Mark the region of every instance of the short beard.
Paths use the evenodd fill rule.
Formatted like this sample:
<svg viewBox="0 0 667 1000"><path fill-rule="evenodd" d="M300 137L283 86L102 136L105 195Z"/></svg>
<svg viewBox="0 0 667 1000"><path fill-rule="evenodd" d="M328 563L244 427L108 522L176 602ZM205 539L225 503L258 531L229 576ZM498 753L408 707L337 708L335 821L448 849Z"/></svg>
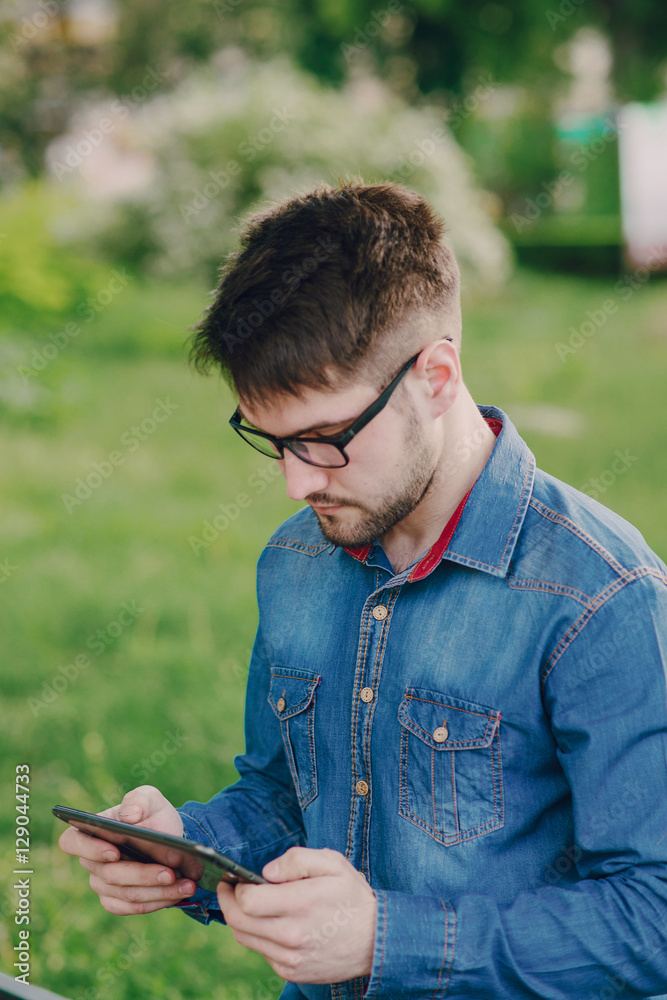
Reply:
<svg viewBox="0 0 667 1000"><path fill-rule="evenodd" d="M405 480L398 489L396 495L388 498L376 510L359 503L344 502L342 506L354 506L362 512L356 525L345 525L337 522L336 516L315 512L324 538L336 545L347 548L359 548L373 543L415 510L424 498L435 476L437 461L425 441L416 414L409 409L404 442L406 459L410 459ZM322 494L312 494L310 498L316 503L332 502L330 498Z"/></svg>

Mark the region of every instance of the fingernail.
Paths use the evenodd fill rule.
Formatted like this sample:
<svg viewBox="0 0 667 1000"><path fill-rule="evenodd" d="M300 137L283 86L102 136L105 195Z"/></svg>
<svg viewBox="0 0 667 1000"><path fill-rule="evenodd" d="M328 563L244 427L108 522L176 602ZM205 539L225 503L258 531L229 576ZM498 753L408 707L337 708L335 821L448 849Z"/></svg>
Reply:
<svg viewBox="0 0 667 1000"><path fill-rule="evenodd" d="M137 806L128 806L123 808L118 812L123 821L130 822L140 818L141 814L141 809Z"/></svg>
<svg viewBox="0 0 667 1000"><path fill-rule="evenodd" d="M111 851L106 851L103 855L103 860L111 862L118 860L118 856L115 852Z"/></svg>
<svg viewBox="0 0 667 1000"><path fill-rule="evenodd" d="M170 884L172 880L171 874L167 871L161 871L157 877L157 881L162 884Z"/></svg>
<svg viewBox="0 0 667 1000"><path fill-rule="evenodd" d="M192 894L197 890L193 883L189 882L179 884L179 891L184 895L190 895Z"/></svg>

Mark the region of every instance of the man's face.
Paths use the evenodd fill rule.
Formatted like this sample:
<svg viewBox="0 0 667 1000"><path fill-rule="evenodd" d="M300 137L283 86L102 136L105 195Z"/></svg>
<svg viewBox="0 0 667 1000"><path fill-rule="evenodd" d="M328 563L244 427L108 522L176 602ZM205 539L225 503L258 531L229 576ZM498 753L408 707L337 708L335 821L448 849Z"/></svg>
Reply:
<svg viewBox="0 0 667 1000"><path fill-rule="evenodd" d="M315 511L324 538L338 545L348 547L363 546L376 540L415 509L426 494L437 467L435 442L428 440L407 384L401 384L383 410L373 418L345 448L350 463L343 468L325 469L304 463L287 449L279 465L286 480L288 496L295 500L306 500ZM302 399L283 397L270 406L250 407L241 401L241 412L257 428L280 437L297 436L340 435L379 394L371 386L358 384L334 393L306 389Z"/></svg>

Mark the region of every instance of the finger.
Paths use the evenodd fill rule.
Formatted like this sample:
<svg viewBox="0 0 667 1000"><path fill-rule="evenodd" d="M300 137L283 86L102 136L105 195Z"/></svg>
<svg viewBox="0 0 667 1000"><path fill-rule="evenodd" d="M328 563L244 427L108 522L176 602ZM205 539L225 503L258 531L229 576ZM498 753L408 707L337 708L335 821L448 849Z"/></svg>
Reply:
<svg viewBox="0 0 667 1000"><path fill-rule="evenodd" d="M281 882L321 875L340 875L347 867L352 868L351 864L340 852L327 848L316 849L297 846L289 848L282 856L267 863L262 870L262 875L274 882Z"/></svg>
<svg viewBox="0 0 667 1000"><path fill-rule="evenodd" d="M124 795L121 805L117 807L117 818L123 822L132 823L139 823L159 811L164 802L164 798L156 787L148 785L144 785L131 790Z"/></svg>
<svg viewBox="0 0 667 1000"><path fill-rule="evenodd" d="M119 899L115 897L105 896L100 898L101 904L106 911L114 915L128 915L143 914L153 912L171 905L171 901L156 901L130 902Z"/></svg>
<svg viewBox="0 0 667 1000"><path fill-rule="evenodd" d="M110 885L93 872L90 876L90 886L101 898L106 897L118 899L131 903L156 902L161 902L165 905L170 905L183 899L192 894L192 887L186 892L180 888L180 884L164 887L159 886L115 885Z"/></svg>
<svg viewBox="0 0 667 1000"><path fill-rule="evenodd" d="M71 826L60 835L59 846L65 853L98 862L109 861L116 861L121 857L118 848L108 842L96 837L91 836Z"/></svg>
<svg viewBox="0 0 667 1000"><path fill-rule="evenodd" d="M133 862L120 861L115 864L110 864L87 860L82 858L79 863L88 871L95 874L109 885L117 885L166 886L178 882L174 871L162 865L156 865ZM189 879L178 879L179 884L197 887L195 883Z"/></svg>
<svg viewBox="0 0 667 1000"><path fill-rule="evenodd" d="M277 943L275 939L269 939L253 933L232 928L232 933L239 944L256 951L263 955L273 968L279 967L286 971L296 971L304 960L300 955L290 948Z"/></svg>

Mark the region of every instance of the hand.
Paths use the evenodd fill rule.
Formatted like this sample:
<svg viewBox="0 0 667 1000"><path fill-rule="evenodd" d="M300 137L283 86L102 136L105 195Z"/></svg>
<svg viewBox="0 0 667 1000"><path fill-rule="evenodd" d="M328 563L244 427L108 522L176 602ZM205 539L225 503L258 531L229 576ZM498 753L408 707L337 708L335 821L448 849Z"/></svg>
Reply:
<svg viewBox="0 0 667 1000"><path fill-rule="evenodd" d="M333 983L370 974L375 937L376 895L364 878L341 853L327 848L319 849L293 847L263 867L262 875L277 884L267 885L219 883L217 893L223 915L239 943L261 953L279 976L295 983Z"/></svg>
<svg viewBox="0 0 667 1000"><path fill-rule="evenodd" d="M120 851L115 845L84 833L69 825L59 839L59 845L66 853L79 857L81 865L90 872L90 886L99 895L102 906L110 913L121 915L147 913L166 907L194 893L197 887L193 880L177 878L175 872L163 865L120 860ZM183 825L180 815L156 787L145 785L132 790L125 795L121 803L98 814L177 836L183 837Z"/></svg>

